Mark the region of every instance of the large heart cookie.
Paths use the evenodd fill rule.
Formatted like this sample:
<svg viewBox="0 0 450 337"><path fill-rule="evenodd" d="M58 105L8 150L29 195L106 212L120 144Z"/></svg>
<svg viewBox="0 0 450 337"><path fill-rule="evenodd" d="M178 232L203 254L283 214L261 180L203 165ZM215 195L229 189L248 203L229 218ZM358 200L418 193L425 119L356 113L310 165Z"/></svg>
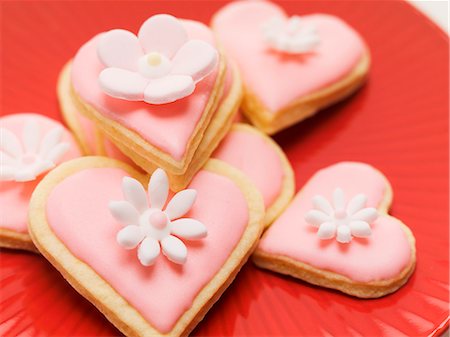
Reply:
<svg viewBox="0 0 450 337"><path fill-rule="evenodd" d="M60 163L81 156L77 143L68 130L58 122L42 115L31 113L22 113L0 117L0 203L1 207L0 226L0 246L17 249L36 250L28 234L27 221L28 208L31 195L35 187L49 170Z"/></svg>
<svg viewBox="0 0 450 337"><path fill-rule="evenodd" d="M323 169L316 173L300 191L287 209L266 232L260 242L254 256L255 263L262 267L299 278L311 283L340 290L345 293L364 298L379 297L395 291L406 282L414 270L416 258L414 237L409 228L399 220L387 214L392 198L392 189L387 179L377 170L367 164L350 162L343 162Z"/></svg>
<svg viewBox="0 0 450 337"><path fill-rule="evenodd" d="M143 23L137 38L133 33L122 30L115 30L97 35L80 48L73 60L71 74L71 92L64 91L64 96L72 95L78 105L80 111L96 123L109 139L147 172L152 172L156 166L164 168L171 175L180 175L187 171L190 166L195 152L201 142L205 131L211 121L222 94L226 69L226 60L214 49L217 57L213 58L211 50L215 44L214 36L208 27L198 22L186 20L179 20L167 15L155 15ZM175 94L173 101L158 101L170 94ZM242 96L238 93L233 99L238 102Z"/></svg>
<svg viewBox="0 0 450 337"><path fill-rule="evenodd" d="M257 126L267 133L272 134L309 116L324 107L344 98L354 91L363 83L369 68L369 53L361 37L341 19L330 15L322 14L288 17L280 7L267 1L238 1L227 5L213 16L212 26L229 57L235 60L241 72L246 90L242 108L247 117Z"/></svg>
<svg viewBox="0 0 450 337"><path fill-rule="evenodd" d="M263 203L260 195L240 172L219 161L212 160L193 179L188 189L180 192L171 198L167 196L167 182L159 169L149 180L149 201L142 185L146 179L131 167L117 161L101 157L87 157L66 163L50 173L37 187L30 206L30 229L34 242L41 252L64 276L73 287L90 301L114 324L128 336L186 335L193 329L230 283L255 246L262 230ZM164 206L166 199L171 200Z"/></svg>
<svg viewBox="0 0 450 337"><path fill-rule="evenodd" d="M139 166L144 167L147 172L152 172L158 167L154 163L149 163L148 159L135 153L132 161L128 156L130 155L125 145L112 143L106 134L102 132L96 124L79 112L81 109L72 95L67 95L70 90L70 62L61 71L58 83L58 96L63 116L67 124L79 141L86 154L105 156L123 161L129 164L136 162ZM223 91L218 104L212 116L212 120L206 128L201 142L194 153L188 168L183 174L167 172L170 178L171 188L174 190L179 190L186 187L197 171L204 165L211 155L214 150L230 128L242 97L242 85L239 73L234 65L229 64L226 71ZM128 153L127 157L124 153Z"/></svg>

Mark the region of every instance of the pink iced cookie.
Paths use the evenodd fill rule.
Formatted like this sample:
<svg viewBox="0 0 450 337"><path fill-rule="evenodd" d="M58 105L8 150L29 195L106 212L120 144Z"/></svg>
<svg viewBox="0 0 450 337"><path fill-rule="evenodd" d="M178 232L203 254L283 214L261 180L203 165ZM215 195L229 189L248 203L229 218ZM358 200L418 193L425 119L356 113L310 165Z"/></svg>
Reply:
<svg viewBox="0 0 450 337"><path fill-rule="evenodd" d="M194 154L202 139L202 133L209 123L222 89L225 65L214 47L215 42L212 32L204 25L198 22L176 19L167 15L158 15L148 19L142 26L137 37L133 33L122 30L115 30L97 35L80 48L72 63L71 77L72 93L85 114L97 124L102 131L130 157L147 171L151 171L154 165L162 166L169 173L180 174L187 170Z"/></svg>
<svg viewBox="0 0 450 337"><path fill-rule="evenodd" d="M266 210L265 222L266 226L270 225L289 203L294 193L295 187L294 177L292 168L282 149L270 138L250 125L244 124L234 124L231 130L223 140L211 157L219 159L233 166L243 172L255 185L261 193L265 204Z"/></svg>
<svg viewBox="0 0 450 337"><path fill-rule="evenodd" d="M309 116L322 108L346 97L361 85L368 71L369 65L369 53L361 37L341 19L330 15L322 14L289 17L280 7L267 1L237 1L227 5L214 15L212 25L228 56L236 61L240 69L247 92L242 108L247 117L257 126L267 133L272 134Z"/></svg>
<svg viewBox="0 0 450 337"><path fill-rule="evenodd" d="M63 162L81 156L78 145L70 133L58 122L41 115L32 113L22 113L0 117L0 136L1 140L0 149L0 204L3 210L0 220L0 246L19 249L36 250L28 234L27 222L29 201L36 186L49 170L53 169L57 165Z"/></svg>
<svg viewBox="0 0 450 337"><path fill-rule="evenodd" d="M415 239L408 227L399 220L387 214L392 198L391 186L385 177L377 170L367 164L352 162L342 162L318 171L299 192L285 212L278 218L262 237L254 256L255 263L259 266L293 276L314 284L336 289L355 296L364 298L379 297L395 291L407 281L415 268Z"/></svg>
<svg viewBox="0 0 450 337"><path fill-rule="evenodd" d="M78 291L100 309L124 334L134 336L187 335L203 317L234 277L254 248L263 228L263 203L259 193L242 173L219 161L212 160L196 175L187 189L175 194L168 191L167 175L160 168L154 172L148 184L145 177L128 165L101 157L90 157L72 161L61 166L45 177L33 196L30 208L30 230L38 248Z"/></svg>

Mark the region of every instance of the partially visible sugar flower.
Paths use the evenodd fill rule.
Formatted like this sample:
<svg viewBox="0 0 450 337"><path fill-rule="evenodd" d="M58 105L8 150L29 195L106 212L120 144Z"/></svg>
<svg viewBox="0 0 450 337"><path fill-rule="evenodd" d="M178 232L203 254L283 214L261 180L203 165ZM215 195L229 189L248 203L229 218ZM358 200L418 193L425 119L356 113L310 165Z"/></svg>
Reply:
<svg viewBox="0 0 450 337"><path fill-rule="evenodd" d="M192 207L196 198L196 191L192 189L183 190L175 194L165 207L169 192L168 178L164 170L158 168L152 175L148 185L148 196L141 183L131 177L124 177L122 184L122 188L125 200L110 202L109 207L112 214L119 222L126 226L117 233L117 242L126 249L132 249L138 247L138 258L142 265L147 266L152 265L161 252L171 261L183 265L187 259L187 248L180 238L191 240L204 238L207 234L207 229L200 221L190 218L182 218Z"/></svg>
<svg viewBox="0 0 450 337"><path fill-rule="evenodd" d="M347 204L343 190L340 188L335 188L333 195L333 205L325 198L319 195L315 196L312 200L314 208L306 213L305 220L310 224L318 228L317 234L320 239L330 239L336 236L337 241L341 243L349 243L353 237L367 237L371 235L371 229L370 225L377 219L378 215L377 209L370 207L366 208L367 198L364 194L355 195Z"/></svg>
<svg viewBox="0 0 450 337"><path fill-rule="evenodd" d="M319 35L316 28L310 24L305 23L301 17L297 16L293 16L285 19L280 17L276 17L269 20L263 25L262 30L264 40L272 49L291 54L296 54L305 53L313 51L320 41Z"/></svg>
<svg viewBox="0 0 450 337"><path fill-rule="evenodd" d="M62 142L63 131L62 127L56 127L50 130L44 135L41 134L41 127L36 119L30 119L25 122L22 133L21 139L13 132L6 128L0 127L0 180L22 182L31 181L40 175L55 167L62 157L68 151L70 144L66 142Z"/></svg>
<svg viewBox="0 0 450 337"><path fill-rule="evenodd" d="M192 94L196 84L212 72L215 68L219 58L217 50L205 41L196 39L190 39L181 22L173 16L165 14L159 14L151 17L143 23L137 36L127 30L117 29L104 33L100 36L97 51L100 60L106 68L99 75L99 85L105 93L112 97L134 101L144 101L151 104L163 104L173 102Z"/></svg>

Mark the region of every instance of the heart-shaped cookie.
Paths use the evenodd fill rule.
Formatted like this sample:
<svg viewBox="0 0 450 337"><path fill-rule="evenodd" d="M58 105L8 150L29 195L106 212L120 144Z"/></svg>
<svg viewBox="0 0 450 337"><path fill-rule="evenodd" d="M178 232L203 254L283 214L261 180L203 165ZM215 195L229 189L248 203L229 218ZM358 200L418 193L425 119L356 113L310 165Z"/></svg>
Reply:
<svg viewBox="0 0 450 337"><path fill-rule="evenodd" d="M254 255L254 261L258 266L293 276L314 284L339 290L348 294L364 298L380 297L395 291L406 282L414 270L416 258L415 251L415 239L409 228L399 220L387 214L392 198L392 190L388 181L381 172L366 164L353 162L343 162L323 169L316 173L299 192L285 212L272 225L264 234Z"/></svg>
<svg viewBox="0 0 450 337"><path fill-rule="evenodd" d="M262 231L263 203L259 193L242 173L219 161L211 160L194 178L188 188L172 197L167 196L167 182L159 169L150 180L148 201L144 188L146 179L131 167L120 162L102 157L84 157L64 164L47 175L34 192L30 207L30 231L36 245L44 256L59 270L74 288L89 300L115 325L128 336L186 335L193 329L223 292L251 253ZM124 248L132 248L139 244L138 250ZM166 198L171 200L164 206Z"/></svg>
<svg viewBox="0 0 450 337"><path fill-rule="evenodd" d="M285 154L275 141L270 138L257 129L247 124L236 123L232 127L230 131L222 141L212 157L231 165L241 171L253 182L260 192L263 198L266 210L265 221L265 225L269 226L276 218L287 206L292 198L295 190L295 183L293 170Z"/></svg>
<svg viewBox="0 0 450 337"><path fill-rule="evenodd" d="M195 174L206 162L230 128L242 98L242 84L238 71L234 65L229 64L226 71L223 90L219 103L212 116L212 120L206 128L201 142L193 155L191 162L187 170L181 174L168 173L170 180L171 188L176 191L185 188ZM86 151L86 154L107 156L130 164L134 163L131 159L123 154L129 152L123 144L114 145L109 139L92 121L80 113L80 108L72 95L67 95L70 90L70 63L65 66L61 72L58 83L58 94L61 110L66 122ZM153 172L158 166L148 162L148 159L135 153L132 159L141 167L145 167L146 172Z"/></svg>
<svg viewBox="0 0 450 337"><path fill-rule="evenodd" d="M210 123L222 93L226 68L226 62L214 48L215 42L213 35L209 28L198 22L187 20L178 20L168 15L155 15L143 23L137 38L133 33L122 30L115 30L97 35L80 48L73 60L71 74L71 91L63 94L73 96L81 112L94 121L110 140L147 172L152 172L156 166L164 168L167 173L181 175L189 168L195 152L202 140L205 130ZM239 101L241 95L237 95L235 99Z"/></svg>
<svg viewBox="0 0 450 337"><path fill-rule="evenodd" d="M58 122L42 115L31 113L22 113L0 117L0 203L2 210L0 218L0 246L17 249L36 250L28 234L27 221L28 208L31 195L35 187L41 180L47 172L60 163L80 156L81 154L76 141L68 130Z"/></svg>
<svg viewBox="0 0 450 337"><path fill-rule="evenodd" d="M280 7L267 1L237 1L229 4L216 13L212 22L213 28L224 47L226 54L236 62L240 70L246 90L242 108L247 117L257 126L267 133L272 134L311 115L320 109L346 97L353 92L363 83L369 68L369 53L362 39L353 29L340 19L331 15L321 14L288 17Z"/></svg>

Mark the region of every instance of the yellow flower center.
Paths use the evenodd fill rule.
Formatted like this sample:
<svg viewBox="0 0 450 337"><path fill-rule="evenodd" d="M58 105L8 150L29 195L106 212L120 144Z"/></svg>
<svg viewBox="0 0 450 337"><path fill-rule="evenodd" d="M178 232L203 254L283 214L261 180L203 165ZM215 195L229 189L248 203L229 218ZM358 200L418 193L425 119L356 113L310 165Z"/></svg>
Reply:
<svg viewBox="0 0 450 337"><path fill-rule="evenodd" d="M159 66L162 61L161 55L159 53L155 52L152 52L147 55L147 63L151 66Z"/></svg>

